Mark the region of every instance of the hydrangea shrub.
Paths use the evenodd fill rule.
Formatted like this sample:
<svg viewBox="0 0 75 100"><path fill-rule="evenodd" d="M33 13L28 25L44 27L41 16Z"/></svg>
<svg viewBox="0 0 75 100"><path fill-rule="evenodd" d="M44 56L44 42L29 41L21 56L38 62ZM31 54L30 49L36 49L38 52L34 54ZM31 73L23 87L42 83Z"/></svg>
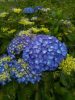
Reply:
<svg viewBox="0 0 75 100"><path fill-rule="evenodd" d="M61 100L68 99L73 100L75 89L74 83L75 84L73 73L75 68L74 67L74 59L71 55L71 53L74 53L75 30L75 26L73 22L68 18L64 18L62 12L64 12L60 9L48 8L46 8L42 6L35 6L34 4L34 7L30 7L32 6L26 8L24 5L21 9L21 7L10 7L10 10L5 12L6 11L0 11L0 55L4 53L8 54L5 56L0 57L0 86L4 86L1 88L4 88L0 90L0 100L1 98L1 92L3 89L4 96L2 93L3 97L3 100L10 99L10 100L13 98L12 94L14 94L14 98L18 100L41 100L39 99L47 100L53 100L57 99ZM15 88L14 86L16 80L17 85ZM67 57L67 50L69 54ZM13 91L14 87L16 91ZM66 49L70 49L69 51ZM7 52L6 50L7 47ZM6 93L7 90L7 95Z"/></svg>

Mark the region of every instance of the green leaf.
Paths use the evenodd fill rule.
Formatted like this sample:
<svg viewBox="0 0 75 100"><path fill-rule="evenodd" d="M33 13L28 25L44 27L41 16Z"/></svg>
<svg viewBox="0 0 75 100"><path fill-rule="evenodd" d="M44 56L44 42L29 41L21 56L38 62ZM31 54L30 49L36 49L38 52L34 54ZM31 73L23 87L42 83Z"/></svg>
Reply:
<svg viewBox="0 0 75 100"><path fill-rule="evenodd" d="M34 85L30 84L27 85L23 84L19 84L19 86L17 92L17 99L20 100L30 100L30 98L32 95L34 91Z"/></svg>
<svg viewBox="0 0 75 100"><path fill-rule="evenodd" d="M75 33L69 33L67 36L67 37L71 42L75 42Z"/></svg>
<svg viewBox="0 0 75 100"><path fill-rule="evenodd" d="M7 85L1 87L0 96L0 100L15 100L15 97L17 85L15 82L10 82L12 83L8 83Z"/></svg>
<svg viewBox="0 0 75 100"><path fill-rule="evenodd" d="M60 75L60 81L62 85L68 88L69 87L68 82L67 75L62 72Z"/></svg>
<svg viewBox="0 0 75 100"><path fill-rule="evenodd" d="M54 87L55 91L55 95L56 99L61 100L74 100L75 98L75 97L71 92L71 91L63 87L62 88L58 82L57 85L56 83Z"/></svg>

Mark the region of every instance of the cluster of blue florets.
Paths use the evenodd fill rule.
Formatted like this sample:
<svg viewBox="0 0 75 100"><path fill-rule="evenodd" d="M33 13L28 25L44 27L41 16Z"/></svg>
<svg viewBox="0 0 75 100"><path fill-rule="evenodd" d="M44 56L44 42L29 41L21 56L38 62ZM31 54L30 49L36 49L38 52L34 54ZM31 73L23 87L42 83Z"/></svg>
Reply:
<svg viewBox="0 0 75 100"><path fill-rule="evenodd" d="M30 37L25 35L21 35L23 36L17 36L12 40L7 49L7 51L11 58L15 58L16 53L17 54L20 54L23 49L30 41Z"/></svg>
<svg viewBox="0 0 75 100"><path fill-rule="evenodd" d="M58 67L58 66L62 60L66 57L67 53L67 49L64 43L61 43L56 37L47 35L37 35L32 37L24 35L20 36L15 36L17 37L13 39L9 45L7 49L8 54L9 55L2 58L5 60L1 60L0 63L0 84L4 84L7 80L10 81L11 79L15 79L17 82L22 83L29 83L27 82L34 83L39 82L41 78L42 72L47 71L53 71L57 69ZM17 54L19 54L18 58L17 55ZM9 58L11 59L8 59Z"/></svg>
<svg viewBox="0 0 75 100"><path fill-rule="evenodd" d="M30 14L32 14L42 9L44 7L40 6L36 6L35 8L29 7L23 9L23 13Z"/></svg>
<svg viewBox="0 0 75 100"><path fill-rule="evenodd" d="M23 53L23 57L24 61L25 61L31 65L32 66L30 66L32 70L34 70L38 73L43 72L41 71L45 71L49 70L47 71L52 71L56 69L61 61L66 57L67 51L65 44L60 42L58 39L52 36L44 35L39 35L35 37L34 37L33 41L28 45L24 48Z"/></svg>
<svg viewBox="0 0 75 100"><path fill-rule="evenodd" d="M11 77L17 80L17 82L22 83L28 83L29 82L34 83L39 81L40 79L41 74L34 74L34 72L29 69L29 64L25 62L24 61L24 60L20 58L21 59L15 60L13 60L9 63L10 71L11 69L10 73Z"/></svg>
<svg viewBox="0 0 75 100"><path fill-rule="evenodd" d="M11 81L10 75L8 62L10 61L10 57L6 55L2 55L4 56L0 57L0 85L5 85L6 83Z"/></svg>

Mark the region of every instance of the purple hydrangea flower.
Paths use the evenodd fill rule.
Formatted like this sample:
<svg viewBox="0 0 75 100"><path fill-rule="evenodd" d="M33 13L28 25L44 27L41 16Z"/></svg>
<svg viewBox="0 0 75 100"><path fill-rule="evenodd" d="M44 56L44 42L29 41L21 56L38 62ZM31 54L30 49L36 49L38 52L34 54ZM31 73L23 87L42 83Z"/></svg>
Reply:
<svg viewBox="0 0 75 100"><path fill-rule="evenodd" d="M11 81L9 68L8 63L10 61L10 57L6 55L2 55L4 56L0 57L0 85L4 85L9 82Z"/></svg>
<svg viewBox="0 0 75 100"><path fill-rule="evenodd" d="M26 83L27 84L29 82L34 84L35 83L40 81L41 77L40 78L41 75L36 73L35 74L33 70L32 72L28 64L23 61L23 59L18 59L18 61L14 60L9 63L10 69L11 69L11 73L10 73L12 78L16 79L17 82L22 83Z"/></svg>
<svg viewBox="0 0 75 100"><path fill-rule="evenodd" d="M24 8L23 13L30 14L31 14L35 13L34 9L31 7L26 7L28 8Z"/></svg>
<svg viewBox="0 0 75 100"><path fill-rule="evenodd" d="M28 63L29 64L31 69L35 71L35 73L39 73L43 71L53 71L58 68L59 63L66 57L67 53L67 49L65 44L60 42L56 37L47 35L38 35L34 37L31 43L30 43L24 48L23 53L23 57L24 61Z"/></svg>
<svg viewBox="0 0 75 100"><path fill-rule="evenodd" d="M7 51L11 58L15 58L16 53L17 54L20 54L23 49L30 41L30 37L25 35L21 35L23 36L18 36L13 39L9 45L7 49Z"/></svg>
<svg viewBox="0 0 75 100"><path fill-rule="evenodd" d="M34 9L35 12L37 12L37 11L42 9L44 7L40 6L36 6Z"/></svg>

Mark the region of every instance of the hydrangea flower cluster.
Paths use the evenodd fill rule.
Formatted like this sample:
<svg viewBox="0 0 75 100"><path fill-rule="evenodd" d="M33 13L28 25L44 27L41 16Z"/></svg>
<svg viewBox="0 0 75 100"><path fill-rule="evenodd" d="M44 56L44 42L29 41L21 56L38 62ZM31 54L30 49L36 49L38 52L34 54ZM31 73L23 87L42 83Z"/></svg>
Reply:
<svg viewBox="0 0 75 100"><path fill-rule="evenodd" d="M34 71L31 71L28 64L27 63L23 61L24 60L20 58L20 59L17 60L19 61L15 60L11 61L9 64L11 70L10 74L12 78L16 79L19 83L29 83L27 82L35 83L39 81L40 79L41 74L37 74L37 72L35 75Z"/></svg>
<svg viewBox="0 0 75 100"><path fill-rule="evenodd" d="M19 14L22 10L23 9L18 8L14 8L11 10L15 13Z"/></svg>
<svg viewBox="0 0 75 100"><path fill-rule="evenodd" d="M13 39L9 45L7 49L7 51L11 58L15 58L16 53L17 54L20 54L23 49L30 41L30 37L25 35L20 35L22 36L18 36Z"/></svg>
<svg viewBox="0 0 75 100"><path fill-rule="evenodd" d="M37 6L33 8L32 7L28 7L23 9L23 13L30 14L36 13L36 12L40 10L41 11L45 12L50 11L50 8L44 8L41 6Z"/></svg>
<svg viewBox="0 0 75 100"><path fill-rule="evenodd" d="M35 12L37 12L37 11L42 9L44 7L40 6L36 6L34 9Z"/></svg>
<svg viewBox="0 0 75 100"><path fill-rule="evenodd" d="M44 7L40 6L36 6L35 8L29 7L23 9L23 13L30 14L32 14L38 11L39 10L40 10Z"/></svg>
<svg viewBox="0 0 75 100"><path fill-rule="evenodd" d="M5 12L1 12L3 13L0 13L0 18L2 18L6 17L9 13Z"/></svg>
<svg viewBox="0 0 75 100"><path fill-rule="evenodd" d="M29 21L29 19L25 18L21 18L21 21L20 19L19 24L24 25L24 26L27 25L34 25L34 22Z"/></svg>
<svg viewBox="0 0 75 100"><path fill-rule="evenodd" d="M60 67L63 71L65 73L68 75L69 75L73 72L71 71L75 71L75 58L74 58L70 55L68 54L65 60L64 60L60 63Z"/></svg>
<svg viewBox="0 0 75 100"><path fill-rule="evenodd" d="M41 32L45 33L49 33L49 29L44 27L39 28L35 27L32 27L31 30L33 33L41 33Z"/></svg>
<svg viewBox="0 0 75 100"><path fill-rule="evenodd" d="M25 34L21 32L20 36L19 34L12 40L7 49L8 55L9 56L4 56L1 58L0 59L0 84L3 85L7 82L8 82L12 79L11 78L16 80L19 83L25 83L25 84L29 83L29 82L34 84L35 83L40 81L41 77L43 71L53 71L57 69L58 67L58 66L62 60L66 57L67 53L67 49L64 43L61 43L56 37L47 35L25 35ZM17 55L17 54L19 54L18 58Z"/></svg>
<svg viewBox="0 0 75 100"><path fill-rule="evenodd" d="M9 56L5 55L4 54L1 58L0 56L0 85L5 85L6 83L11 81L10 75L8 62L11 60Z"/></svg>
<svg viewBox="0 0 75 100"><path fill-rule="evenodd" d="M66 57L67 51L65 44L60 42L58 39L52 36L44 35L38 35L35 37L34 38L31 43L26 46L23 51L23 57L24 61L26 61L30 65L32 66L30 66L33 71L34 69L36 73L39 73L43 71L52 71L56 69L61 61Z"/></svg>
<svg viewBox="0 0 75 100"><path fill-rule="evenodd" d="M31 7L26 7L28 8L24 8L23 13L31 14L35 12L33 8Z"/></svg>

